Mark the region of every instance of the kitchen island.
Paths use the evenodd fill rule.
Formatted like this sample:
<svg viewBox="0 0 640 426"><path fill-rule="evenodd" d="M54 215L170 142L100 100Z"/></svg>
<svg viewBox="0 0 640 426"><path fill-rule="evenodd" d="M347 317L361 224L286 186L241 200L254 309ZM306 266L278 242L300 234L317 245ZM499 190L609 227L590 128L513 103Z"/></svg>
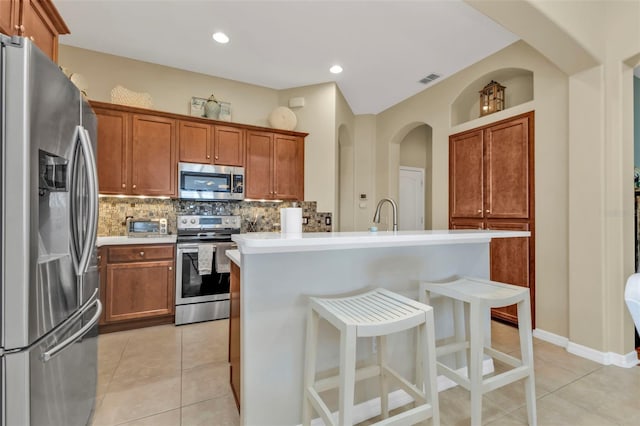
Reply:
<svg viewBox="0 0 640 426"><path fill-rule="evenodd" d="M275 233L253 233L234 235L233 239L238 245L240 256L232 260L240 266L241 292L239 296L240 349L240 405L241 425L295 425L301 422L302 383L306 319L309 296L334 296L360 292L368 288L382 287L417 299L418 281L423 280L439 281L461 274L489 279L489 244L492 238L515 238L530 237L529 231L446 230L438 231L361 232L337 233L307 233L295 235L283 235ZM338 366L339 333L325 323L321 323L317 371L330 371ZM412 336L398 335L389 338L390 358L401 374L411 374L415 357ZM356 388L356 404L369 401L358 406L354 412L359 421L376 415L376 389L364 382L364 386ZM453 336L451 305L443 300L434 300L437 340ZM375 353L372 338L358 340L358 360L368 360ZM391 396L390 408L410 402L398 391Z"/></svg>

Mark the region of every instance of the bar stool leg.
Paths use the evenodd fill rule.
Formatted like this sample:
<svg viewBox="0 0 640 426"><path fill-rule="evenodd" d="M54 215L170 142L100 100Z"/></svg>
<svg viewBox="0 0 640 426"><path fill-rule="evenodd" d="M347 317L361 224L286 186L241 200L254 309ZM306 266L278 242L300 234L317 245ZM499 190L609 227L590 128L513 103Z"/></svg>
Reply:
<svg viewBox="0 0 640 426"><path fill-rule="evenodd" d="M419 364L423 365L423 374L422 379L424 383L424 389L426 402L430 403L432 407L432 426L439 426L440 422L439 417L439 398L437 386L437 372L436 365L437 359L436 354L435 335L434 316L433 309L425 313L425 323L419 326L420 339L422 345L418 351L422 355Z"/></svg>
<svg viewBox="0 0 640 426"><path fill-rule="evenodd" d="M453 303L453 310L454 320L453 318L455 342L460 343L466 341L466 332L465 309L463 301L451 299ZM468 359L468 350L464 351L460 351L456 352L456 368L462 368L468 365L467 361Z"/></svg>
<svg viewBox="0 0 640 426"><path fill-rule="evenodd" d="M304 383L304 388L302 414L302 426L309 426L311 422L312 412L312 408L308 394L308 389L314 386L316 369L316 357L319 317L318 313L310 307L309 308L306 336L305 353L305 365L303 381Z"/></svg>
<svg viewBox="0 0 640 426"><path fill-rule="evenodd" d="M377 338L378 363L380 370L379 382L380 386L381 412L382 418L384 419L388 418L389 414L388 403L388 385L387 376L385 370L387 365L386 354L386 336L378 336Z"/></svg>
<svg viewBox="0 0 640 426"><path fill-rule="evenodd" d="M525 379L524 383L529 425L533 426L537 425L536 401L535 396L535 384L533 362L533 353L532 340L531 323L530 306L529 296L517 304L517 310L519 326L519 333L521 352L522 364L530 367L530 375Z"/></svg>
<svg viewBox="0 0 640 426"><path fill-rule="evenodd" d="M340 350L340 365L341 367L339 383L339 420L338 424L341 426L353 425L352 416L354 400L355 384L356 352L356 330L354 326L347 325L340 332L341 337Z"/></svg>
<svg viewBox="0 0 640 426"><path fill-rule="evenodd" d="M470 389L471 411L471 426L480 426L482 421L482 371L484 347L484 323L481 308L478 303L472 303L470 307L469 325L470 331L470 350L469 369Z"/></svg>

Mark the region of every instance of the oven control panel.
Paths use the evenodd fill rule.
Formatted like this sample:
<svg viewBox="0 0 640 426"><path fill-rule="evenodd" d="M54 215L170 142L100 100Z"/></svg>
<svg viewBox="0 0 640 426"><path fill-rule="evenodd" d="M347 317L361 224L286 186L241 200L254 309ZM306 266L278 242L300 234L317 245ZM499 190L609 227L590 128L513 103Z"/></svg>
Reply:
<svg viewBox="0 0 640 426"><path fill-rule="evenodd" d="M177 230L204 230L227 229L240 229L241 225L241 220L240 216L212 216L190 215L179 215L177 218Z"/></svg>

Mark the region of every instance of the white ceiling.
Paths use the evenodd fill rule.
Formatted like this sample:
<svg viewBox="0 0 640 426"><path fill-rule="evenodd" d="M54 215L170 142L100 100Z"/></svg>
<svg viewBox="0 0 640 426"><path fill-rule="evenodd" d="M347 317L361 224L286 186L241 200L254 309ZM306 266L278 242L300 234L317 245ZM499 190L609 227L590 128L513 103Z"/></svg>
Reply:
<svg viewBox="0 0 640 426"><path fill-rule="evenodd" d="M128 1L106 0L53 0L72 33L60 38L61 43L276 89L282 89L335 81L355 114L375 114L427 88L419 80L432 73L443 75L434 84L516 41L517 37L460 0L361 1L270 1L194 1L144 0ZM226 46L215 43L210 36L216 31L224 31L232 39ZM330 74L328 68L335 63L341 64L345 71L339 75Z"/></svg>

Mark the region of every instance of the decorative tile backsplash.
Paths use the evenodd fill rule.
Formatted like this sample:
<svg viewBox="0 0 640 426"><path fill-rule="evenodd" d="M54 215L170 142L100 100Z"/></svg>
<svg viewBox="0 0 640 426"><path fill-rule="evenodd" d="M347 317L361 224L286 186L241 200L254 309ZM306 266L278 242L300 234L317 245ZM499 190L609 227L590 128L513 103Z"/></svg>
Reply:
<svg viewBox="0 0 640 426"><path fill-rule="evenodd" d="M124 198L112 197L100 197L99 213L98 236L118 236L126 234L125 220L127 216L138 218L168 218L168 233L176 234L176 214L187 214L241 215L241 232L280 232L280 208L297 206L303 208L303 232L330 232L332 228L332 218L331 213L316 212L317 202L257 202L253 201L231 202L206 202L174 200Z"/></svg>

